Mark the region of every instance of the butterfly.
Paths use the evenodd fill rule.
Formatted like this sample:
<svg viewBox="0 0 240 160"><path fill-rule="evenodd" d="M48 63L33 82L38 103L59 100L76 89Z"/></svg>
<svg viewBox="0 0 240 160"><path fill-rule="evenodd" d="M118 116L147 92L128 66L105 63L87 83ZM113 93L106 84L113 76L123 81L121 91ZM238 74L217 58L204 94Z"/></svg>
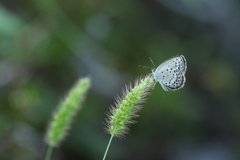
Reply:
<svg viewBox="0 0 240 160"><path fill-rule="evenodd" d="M152 69L152 73L154 80L155 78L156 83L159 82L164 90L166 91L171 90L176 90L180 89L185 85L186 79L185 74L187 69L187 65L185 57L183 55L180 55L173 57L165 61L156 68ZM155 66L151 58L150 59L154 66ZM142 67L144 67L143 65Z"/></svg>

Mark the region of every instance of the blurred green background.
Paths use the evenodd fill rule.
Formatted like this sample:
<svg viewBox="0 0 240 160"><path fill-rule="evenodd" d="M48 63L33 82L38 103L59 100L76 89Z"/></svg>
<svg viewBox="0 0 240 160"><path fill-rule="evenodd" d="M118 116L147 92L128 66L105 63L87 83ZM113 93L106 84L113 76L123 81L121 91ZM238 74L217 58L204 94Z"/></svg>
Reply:
<svg viewBox="0 0 240 160"><path fill-rule="evenodd" d="M126 84L133 83L138 76L148 74L152 70L138 67L140 65L152 66L149 57L153 59L156 65L175 55L183 54L186 58L188 67L186 75L187 81L183 89L176 91L165 92L158 83L140 112L140 117L135 119L138 123L132 125L129 133L124 140L114 139L110 148L107 159L112 160L240 160L240 92L239 88L240 78L240 0L120 0L17 0L0 0L0 160L39 160L44 159L47 147L43 140L47 126L56 107L76 81L81 77L89 76L92 81L92 85L82 109L76 116L69 134L60 146L54 150L52 160L98 160L102 158L110 136L104 130L104 124L105 114L117 95L122 93L122 89Z"/></svg>

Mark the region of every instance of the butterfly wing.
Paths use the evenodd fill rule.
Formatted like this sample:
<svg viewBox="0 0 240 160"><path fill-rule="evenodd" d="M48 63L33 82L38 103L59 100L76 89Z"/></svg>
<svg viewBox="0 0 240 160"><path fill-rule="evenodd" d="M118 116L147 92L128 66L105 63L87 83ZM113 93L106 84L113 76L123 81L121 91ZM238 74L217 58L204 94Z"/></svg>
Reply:
<svg viewBox="0 0 240 160"><path fill-rule="evenodd" d="M172 90L176 90L182 88L184 85L186 80L185 75L187 67L185 58L183 55L179 55L171 58L162 63L155 71L154 74L155 80L159 82L165 91L168 91L168 89Z"/></svg>

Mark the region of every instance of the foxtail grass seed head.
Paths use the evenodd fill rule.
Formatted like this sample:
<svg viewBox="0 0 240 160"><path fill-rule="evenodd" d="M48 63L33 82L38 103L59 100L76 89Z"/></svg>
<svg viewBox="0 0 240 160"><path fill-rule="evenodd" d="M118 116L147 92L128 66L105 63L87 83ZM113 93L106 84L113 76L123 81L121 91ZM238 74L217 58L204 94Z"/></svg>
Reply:
<svg viewBox="0 0 240 160"><path fill-rule="evenodd" d="M150 90L153 89L155 82L152 76L150 75L145 76L147 77L137 79L133 88L131 85L127 86L126 87L121 98L118 97L116 100L115 105L110 107L110 111L107 114L108 116L106 120L107 122L107 132L115 136L120 138L124 137L124 135L128 133L129 129L129 125L136 122L132 120L133 118L138 117L137 113L141 108L141 103L144 102L145 98L149 93Z"/></svg>
<svg viewBox="0 0 240 160"><path fill-rule="evenodd" d="M49 125L45 139L47 144L50 146L54 147L58 146L61 141L63 140L67 133L67 131L70 127L71 122L74 116L81 107L81 105L80 105L83 101L86 94L90 86L90 79L88 78L81 78L70 91L64 100L59 106L59 107L53 116L53 119Z"/></svg>

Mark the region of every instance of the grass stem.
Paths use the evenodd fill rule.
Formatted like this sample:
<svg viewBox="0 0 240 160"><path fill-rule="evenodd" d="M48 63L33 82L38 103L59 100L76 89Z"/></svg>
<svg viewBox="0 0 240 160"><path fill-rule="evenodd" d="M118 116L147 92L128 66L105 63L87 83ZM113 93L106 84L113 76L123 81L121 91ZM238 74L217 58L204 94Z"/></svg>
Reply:
<svg viewBox="0 0 240 160"><path fill-rule="evenodd" d="M111 135L110 139L108 144L104 155L103 160L105 160L107 154L111 143L114 136L115 135Z"/></svg>
<svg viewBox="0 0 240 160"><path fill-rule="evenodd" d="M46 160L50 160L51 158L52 153L53 149L53 147L51 146L49 146L47 152L45 159Z"/></svg>

